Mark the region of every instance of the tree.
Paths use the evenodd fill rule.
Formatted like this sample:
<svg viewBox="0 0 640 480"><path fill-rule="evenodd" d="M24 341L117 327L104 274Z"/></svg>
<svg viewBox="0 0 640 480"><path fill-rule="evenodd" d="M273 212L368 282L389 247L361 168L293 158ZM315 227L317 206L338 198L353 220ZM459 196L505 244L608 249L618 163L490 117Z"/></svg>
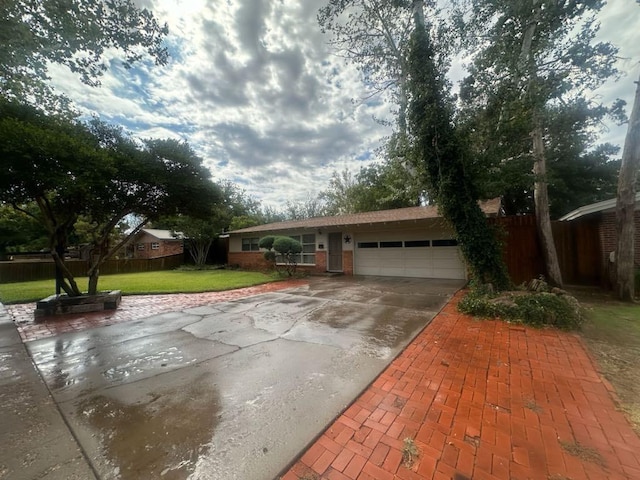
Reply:
<svg viewBox="0 0 640 480"><path fill-rule="evenodd" d="M469 155L453 124L453 108L451 99L447 95L447 85L443 73L436 70L433 47L425 26L419 3L415 2L415 19L416 27L412 35L409 53L409 113L408 117L409 131L412 136L417 159L424 164L428 195L435 200L444 218L451 222L473 277L479 282L492 284L498 289L507 288L509 282L500 247L478 204L478 190L466 168Z"/></svg>
<svg viewBox="0 0 640 480"><path fill-rule="evenodd" d="M79 215L83 212L82 208L90 190L97 180L104 182L103 178L110 178L109 166L88 129L81 124L53 114L47 115L34 107L16 103L0 101L0 155L3 159L4 175L0 176L0 200L10 204L16 209L42 222L48 234L48 246L58 271L57 286L70 295L79 295L80 291L73 277L64 264L64 252L68 243L68 238ZM37 204L39 212L37 216L22 206L31 202Z"/></svg>
<svg viewBox="0 0 640 480"><path fill-rule="evenodd" d="M284 215L287 220L296 220L324 216L326 213L322 200L318 197L309 196L305 202L297 202L287 201L285 207Z"/></svg>
<svg viewBox="0 0 640 480"><path fill-rule="evenodd" d="M8 202L28 214L21 206L31 201L37 204L40 215L33 217L42 222L48 233L50 251L60 275L57 283L69 296L80 296L82 291L64 263L64 253L75 224L81 216L87 223L93 240L88 290L90 294L96 293L100 266L117 251L148 222L163 215L186 213L195 216L207 215L217 198L217 193L202 162L186 143L170 140L148 140L139 144L120 129L93 120L89 125L44 112L23 104L0 102L0 152L6 172L0 179L0 201ZM137 219L126 237L113 246L113 231L127 218Z"/></svg>
<svg viewBox="0 0 640 480"><path fill-rule="evenodd" d="M140 146L120 129L95 120L91 125L93 134L99 139L101 147L111 161L111 178L110 182L98 181L92 192L85 210L96 231L92 261L89 270L89 294L96 294L100 266L134 237L147 223L164 215L186 215L193 219L207 219L213 208L220 200L219 191L211 180L209 171L203 166L202 161L187 143L171 139L147 139ZM111 234L119 223L132 215L139 221L117 245L110 245Z"/></svg>
<svg viewBox="0 0 640 480"><path fill-rule="evenodd" d="M594 18L604 2L597 0L588 0L581 2L559 2L552 0L530 0L519 2L509 2L501 0L471 0L470 22L466 26L468 43L474 58L469 77L461 90L468 90L463 98L482 104L492 119L493 135L488 135L482 149L494 143L498 161L529 159L533 169L533 192L538 229L550 282L561 286L562 280L551 232L548 194L549 166L550 110L586 102L586 93L617 73L614 64L617 50L608 43L592 43L598 28Z"/></svg>
<svg viewBox="0 0 640 480"><path fill-rule="evenodd" d="M17 210L8 204L0 204L0 254L25 251L32 251L44 249L48 247L48 242L47 233L40 222L34 219L38 214L38 207L33 203L24 205L19 205L20 210ZM29 214L22 213L27 210Z"/></svg>
<svg viewBox="0 0 640 480"><path fill-rule="evenodd" d="M361 168L355 177L347 168L340 173L334 172L326 189L320 193L319 198L326 203L326 214L331 215L372 211L407 207L419 205L424 196L423 187L418 176L410 174L398 157L390 157L385 161Z"/></svg>
<svg viewBox="0 0 640 480"><path fill-rule="evenodd" d="M618 297L622 300L633 301L635 293L634 264L635 244L634 240L635 228L636 186L640 164L640 78L636 84L636 92L624 145L619 177L616 206L616 227L617 237L616 260L616 288Z"/></svg>
<svg viewBox="0 0 640 480"><path fill-rule="evenodd" d="M56 1L30 0L3 0L0 4L0 89L6 98L25 100L32 99L36 104L51 99L51 90L46 84L49 62L61 64L78 74L83 82L89 85L98 85L100 76L108 68L104 58L105 51L119 51L123 56L123 65L127 68L146 57L152 58L156 64L163 65L167 62L167 50L161 42L168 32L167 26L159 24L150 11L138 8L132 0L74 0Z"/></svg>

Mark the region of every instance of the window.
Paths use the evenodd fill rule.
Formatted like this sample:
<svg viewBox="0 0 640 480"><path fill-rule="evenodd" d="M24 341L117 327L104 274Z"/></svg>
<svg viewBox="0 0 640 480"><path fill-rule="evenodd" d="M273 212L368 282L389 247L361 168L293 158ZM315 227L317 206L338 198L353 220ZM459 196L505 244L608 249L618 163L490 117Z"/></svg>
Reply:
<svg viewBox="0 0 640 480"><path fill-rule="evenodd" d="M145 250L145 244L143 243L138 243L137 246L137 250Z"/></svg>
<svg viewBox="0 0 640 480"><path fill-rule="evenodd" d="M243 238L242 241L242 251L259 251L260 249L258 245L259 241L259 237L252 237L250 238Z"/></svg>
<svg viewBox="0 0 640 480"><path fill-rule="evenodd" d="M154 250L158 250L160 248L160 244L157 242L152 242L151 245L151 249Z"/></svg>
<svg viewBox="0 0 640 480"><path fill-rule="evenodd" d="M384 241L380 242L380 248L401 248L403 242L401 241Z"/></svg>
<svg viewBox="0 0 640 480"><path fill-rule="evenodd" d="M437 247L453 246L457 246L458 244L457 240L453 239L440 239L436 240L432 240L432 246Z"/></svg>
<svg viewBox="0 0 640 480"><path fill-rule="evenodd" d="M358 248L378 248L378 242L358 242L357 245Z"/></svg>
<svg viewBox="0 0 640 480"><path fill-rule="evenodd" d="M316 238L315 234L306 234L302 235L292 235L289 237L300 242L302 246L302 253L295 256L295 260L297 264L315 265ZM277 259L277 263L283 263L283 259L280 255Z"/></svg>
<svg viewBox="0 0 640 480"><path fill-rule="evenodd" d="M428 240L415 240L413 241L405 241L404 244L405 248L428 247L430 246L430 241Z"/></svg>

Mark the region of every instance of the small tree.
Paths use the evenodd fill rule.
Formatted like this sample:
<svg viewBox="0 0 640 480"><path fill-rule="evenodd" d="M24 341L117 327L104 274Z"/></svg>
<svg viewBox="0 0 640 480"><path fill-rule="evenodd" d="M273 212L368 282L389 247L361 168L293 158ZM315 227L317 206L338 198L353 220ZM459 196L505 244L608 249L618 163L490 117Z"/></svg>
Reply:
<svg viewBox="0 0 640 480"><path fill-rule="evenodd" d="M267 249L264 253L264 258L269 262L276 264L278 257L280 257L289 276L291 276L295 273L297 265L297 257L302 251L302 246L300 242L290 237L282 236L273 236L269 235L261 238L258 244L260 248Z"/></svg>
<svg viewBox="0 0 640 480"><path fill-rule="evenodd" d="M297 255L302 252L302 245L299 241L289 237L279 236L274 239L273 248L282 258L285 264L286 271L290 277L295 273L297 265Z"/></svg>

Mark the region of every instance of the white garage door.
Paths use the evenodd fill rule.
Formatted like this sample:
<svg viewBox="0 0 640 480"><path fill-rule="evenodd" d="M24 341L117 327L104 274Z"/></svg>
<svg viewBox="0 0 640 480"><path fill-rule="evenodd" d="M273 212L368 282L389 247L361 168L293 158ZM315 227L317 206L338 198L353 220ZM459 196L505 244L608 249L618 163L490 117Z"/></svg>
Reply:
<svg viewBox="0 0 640 480"><path fill-rule="evenodd" d="M355 244L354 261L355 274L362 275L396 276L405 277L459 279L466 279L466 271L459 248L454 240L444 237L431 238L427 235L411 234L369 234L367 235L357 235Z"/></svg>

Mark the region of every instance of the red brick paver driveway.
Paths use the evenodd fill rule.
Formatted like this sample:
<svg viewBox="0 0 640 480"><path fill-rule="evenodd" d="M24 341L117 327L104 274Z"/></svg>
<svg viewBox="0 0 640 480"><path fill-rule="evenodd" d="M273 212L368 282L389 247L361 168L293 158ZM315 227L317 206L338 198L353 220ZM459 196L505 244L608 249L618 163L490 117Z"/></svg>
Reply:
<svg viewBox="0 0 640 480"><path fill-rule="evenodd" d="M73 331L79 331L148 317L154 315L175 311L179 311L199 306L228 301L306 284L309 281L302 279L291 279L227 291L186 294L147 295L124 296L117 310L69 315L61 317L45 317L35 324L34 315L35 303L7 305L7 309L12 316L23 341L31 341Z"/></svg>
<svg viewBox="0 0 640 480"><path fill-rule="evenodd" d="M616 410L612 390L597 372L578 335L550 330L537 330L495 321L478 321L455 311L458 295L358 399L331 425L282 478L286 480L307 479L354 480L475 479L538 479L553 480L640 479L640 441L623 414ZM403 445L406 438L413 439L420 453L413 465L407 468L403 461Z"/></svg>

